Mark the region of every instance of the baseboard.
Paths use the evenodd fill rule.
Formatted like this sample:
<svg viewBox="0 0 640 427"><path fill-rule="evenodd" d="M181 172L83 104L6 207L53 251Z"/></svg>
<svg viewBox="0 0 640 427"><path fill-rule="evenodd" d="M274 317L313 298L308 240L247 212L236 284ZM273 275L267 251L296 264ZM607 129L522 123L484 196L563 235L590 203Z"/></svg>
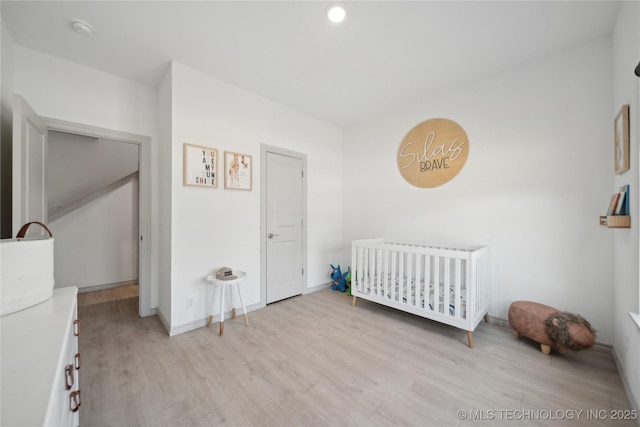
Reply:
<svg viewBox="0 0 640 427"><path fill-rule="evenodd" d="M108 284L91 286L83 287L78 287L78 293L82 293L103 290L117 288L123 286L134 285L138 285L138 280L133 280L131 281L127 281Z"/></svg>
<svg viewBox="0 0 640 427"><path fill-rule="evenodd" d="M507 328L511 328L510 324L509 324L508 320L503 319L495 317L489 315L489 323L492 324L503 327Z"/></svg>
<svg viewBox="0 0 640 427"><path fill-rule="evenodd" d="M614 348L612 348L611 351L617 370L622 382L630 404L631 408L636 411L640 413L640 408L637 403L638 401L633 394L631 389L628 384L626 377L622 368L622 365ZM639 427L640 427L640 418L636 420Z"/></svg>
<svg viewBox="0 0 640 427"><path fill-rule="evenodd" d="M171 336L169 324L168 323L160 311L158 311L157 315L163 326L168 335Z"/></svg>
<svg viewBox="0 0 640 427"><path fill-rule="evenodd" d="M185 333L208 325L208 316L203 319L199 319L185 324L170 328L159 313L159 316L169 335L169 336L173 336ZM331 286L332 282L328 282L306 289L302 295L311 293L325 289ZM265 308L258 303L247 307L247 312L251 312L258 309ZM231 310L225 312L224 319L226 320L231 318ZM215 322L219 322L219 315L214 320Z"/></svg>
<svg viewBox="0 0 640 427"><path fill-rule="evenodd" d="M160 316L162 322L168 332L170 337L174 336L207 326L208 324L208 316L203 319L199 319L185 324L170 328L168 328L164 319ZM260 304L254 304L254 305L246 307L248 313L249 313L260 308ZM224 317L226 322L227 319L231 319L231 310L225 312ZM219 322L219 315L216 315L214 319L215 323Z"/></svg>
<svg viewBox="0 0 640 427"><path fill-rule="evenodd" d="M171 337L197 329L208 325L208 318L205 319L201 319L185 324L176 327L169 330L169 336ZM225 321L226 319L226 313L225 315Z"/></svg>
<svg viewBox="0 0 640 427"><path fill-rule="evenodd" d="M611 345L596 342L590 350L599 352L604 353L611 354L613 353L613 349ZM511 329L511 327L508 320L491 316L489 316L489 323L495 325Z"/></svg>
<svg viewBox="0 0 640 427"><path fill-rule="evenodd" d="M333 282L328 282L326 283L325 283L308 288L303 292L303 295L309 294L314 292L319 291L326 288L331 286Z"/></svg>

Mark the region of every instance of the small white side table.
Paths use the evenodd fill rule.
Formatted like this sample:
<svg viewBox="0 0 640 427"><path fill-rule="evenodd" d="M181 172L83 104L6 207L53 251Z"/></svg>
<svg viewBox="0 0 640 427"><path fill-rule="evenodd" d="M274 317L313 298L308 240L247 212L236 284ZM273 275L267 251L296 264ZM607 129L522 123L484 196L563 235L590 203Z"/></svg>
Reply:
<svg viewBox="0 0 640 427"><path fill-rule="evenodd" d="M225 287L235 284L239 296L242 309L244 314L245 324L248 328L249 324L249 321L246 308L244 304L239 282L246 277L246 273L241 271L234 271L234 275L238 277L228 280L217 279L215 274L211 274L205 278L221 289L220 306L220 321L219 336L223 336L224 332L224 307ZM211 328L213 319L213 311L215 300L215 287L214 290L210 314L208 321L208 327ZM233 293L231 293L232 305L232 319L236 319L236 310L233 306Z"/></svg>

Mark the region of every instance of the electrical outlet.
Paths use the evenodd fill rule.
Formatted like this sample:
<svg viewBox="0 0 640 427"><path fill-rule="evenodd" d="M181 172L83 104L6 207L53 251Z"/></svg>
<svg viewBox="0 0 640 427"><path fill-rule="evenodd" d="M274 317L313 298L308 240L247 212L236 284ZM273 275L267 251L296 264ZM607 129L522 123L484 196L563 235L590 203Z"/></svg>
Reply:
<svg viewBox="0 0 640 427"><path fill-rule="evenodd" d="M187 308L189 309L194 308L195 302L195 296L189 296L187 299Z"/></svg>

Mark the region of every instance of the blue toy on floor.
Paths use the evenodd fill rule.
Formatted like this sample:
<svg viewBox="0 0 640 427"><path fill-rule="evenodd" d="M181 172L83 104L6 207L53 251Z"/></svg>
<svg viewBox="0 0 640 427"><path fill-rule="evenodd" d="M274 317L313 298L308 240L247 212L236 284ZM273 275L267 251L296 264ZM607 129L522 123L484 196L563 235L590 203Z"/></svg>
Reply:
<svg viewBox="0 0 640 427"><path fill-rule="evenodd" d="M330 265L333 270L331 274L331 278L333 281L331 288L334 290L339 290L344 293L347 289L347 277L351 271L349 266L347 273L342 273L340 265L336 267L331 264Z"/></svg>

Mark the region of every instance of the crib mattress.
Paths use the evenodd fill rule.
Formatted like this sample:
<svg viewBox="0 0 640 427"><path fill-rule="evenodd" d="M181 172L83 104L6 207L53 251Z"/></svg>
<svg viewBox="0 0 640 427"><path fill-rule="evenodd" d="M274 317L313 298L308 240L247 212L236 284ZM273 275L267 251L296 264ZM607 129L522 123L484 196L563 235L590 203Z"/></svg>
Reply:
<svg viewBox="0 0 640 427"><path fill-rule="evenodd" d="M397 301L401 301L406 304L416 305L416 289L415 280L412 279L409 286L405 277L402 281L402 295L400 295L401 291L401 282L399 277L392 278L388 276L386 282L377 276L366 278L363 282L363 286L358 288L359 291L369 294L376 294ZM429 282L428 300L425 296L425 282L421 280L419 288L420 292L419 306L425 308L426 303L429 309L444 314L445 298L445 285L441 283L438 287L439 292L438 305L438 309L434 310L434 284ZM449 295L448 314L452 316L456 316L464 319L466 315L466 288L460 288L460 304L459 302L460 316L456 315L455 303L456 299L455 286L449 285ZM380 290L378 293L378 286L380 286Z"/></svg>

